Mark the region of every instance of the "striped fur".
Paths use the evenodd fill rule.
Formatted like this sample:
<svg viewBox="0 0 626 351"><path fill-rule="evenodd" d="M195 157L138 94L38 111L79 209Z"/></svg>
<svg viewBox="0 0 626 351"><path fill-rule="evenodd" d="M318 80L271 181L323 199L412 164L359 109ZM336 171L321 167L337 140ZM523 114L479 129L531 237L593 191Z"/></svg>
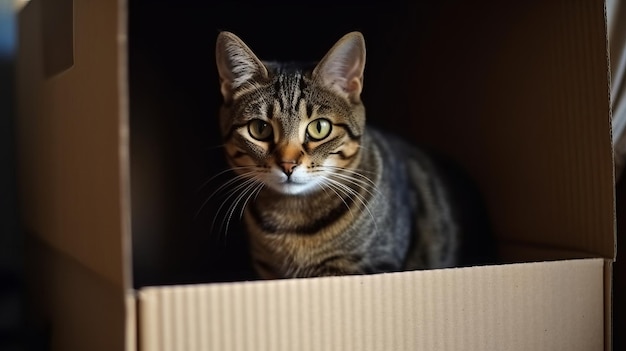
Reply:
<svg viewBox="0 0 626 351"><path fill-rule="evenodd" d="M370 273L455 266L458 262L459 229L444 183L431 159L424 153L386 134L365 126L365 109L360 99L365 61L365 46L362 34L355 32L344 35L316 66L279 64L260 61L246 45L232 33L223 32L218 36L216 56L224 103L219 114L227 159L240 184L237 188L241 193L238 198L246 206L244 217L250 239L252 256L258 273L264 278L302 277Z"/></svg>

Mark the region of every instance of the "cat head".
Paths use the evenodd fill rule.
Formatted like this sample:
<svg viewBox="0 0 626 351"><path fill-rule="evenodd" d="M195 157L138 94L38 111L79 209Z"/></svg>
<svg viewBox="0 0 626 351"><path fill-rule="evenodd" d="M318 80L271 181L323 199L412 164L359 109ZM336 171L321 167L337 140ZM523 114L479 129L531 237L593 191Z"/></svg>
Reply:
<svg viewBox="0 0 626 351"><path fill-rule="evenodd" d="M359 164L361 156L360 145L365 123L365 110L360 98L365 60L365 43L362 35L357 32L348 33L336 43L317 65L313 66L274 63L261 61L241 39L229 32L221 32L217 38L216 59L220 80L221 92L224 100L220 113L220 123L227 159L233 170L243 177L260 182L279 193L295 195L322 189L325 183L339 181L331 175L348 172Z"/></svg>

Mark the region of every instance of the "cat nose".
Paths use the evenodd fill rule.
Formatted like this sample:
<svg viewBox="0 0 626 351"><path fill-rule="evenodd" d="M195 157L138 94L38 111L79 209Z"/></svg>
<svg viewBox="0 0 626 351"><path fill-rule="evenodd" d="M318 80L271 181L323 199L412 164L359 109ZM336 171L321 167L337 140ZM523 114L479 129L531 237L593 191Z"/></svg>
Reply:
<svg viewBox="0 0 626 351"><path fill-rule="evenodd" d="M300 164L293 160L289 161L282 161L280 162L280 166L285 174L288 176L289 176L293 173L293 169L299 165Z"/></svg>

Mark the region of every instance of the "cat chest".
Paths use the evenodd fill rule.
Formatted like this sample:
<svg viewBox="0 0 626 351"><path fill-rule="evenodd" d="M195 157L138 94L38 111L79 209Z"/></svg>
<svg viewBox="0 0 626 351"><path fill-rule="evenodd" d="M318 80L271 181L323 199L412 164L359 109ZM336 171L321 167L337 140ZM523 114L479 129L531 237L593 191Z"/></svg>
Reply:
<svg viewBox="0 0 626 351"><path fill-rule="evenodd" d="M331 254L336 254L340 251L346 253L365 251L370 236L366 232L371 224L368 220L355 217L348 213L336 218L333 222L319 223L310 223L311 228L302 229L303 223L284 215L285 218L278 218L274 216L262 218L263 223L253 214L251 210L247 210L245 216L246 226L253 251L264 256L270 256L275 259L279 258L303 264Z"/></svg>

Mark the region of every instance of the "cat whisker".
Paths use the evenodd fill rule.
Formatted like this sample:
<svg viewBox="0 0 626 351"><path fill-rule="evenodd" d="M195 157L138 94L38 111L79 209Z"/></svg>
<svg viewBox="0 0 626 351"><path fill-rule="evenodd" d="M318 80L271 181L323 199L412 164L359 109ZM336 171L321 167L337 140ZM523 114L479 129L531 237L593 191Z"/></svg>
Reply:
<svg viewBox="0 0 626 351"><path fill-rule="evenodd" d="M216 212L211 227L211 232L215 228L215 224L219 215L226 204L228 204L230 199L236 196L235 198L234 205L232 202L229 207L229 208L226 212L227 215L230 212L233 205L237 206L235 205L241 200L238 200L241 195L240 191L244 189L249 189L250 185L251 187L259 181L254 178L248 178L242 182L244 183L238 185L233 189L231 191L224 201L219 207ZM219 230L221 231L223 229L224 219L223 220Z"/></svg>
<svg viewBox="0 0 626 351"><path fill-rule="evenodd" d="M260 192L259 183L262 188L262 184L256 178L252 178L250 183L241 189L241 191L234 200L226 213L226 217L222 219L222 223L220 227L220 232L224 227L224 221L226 221L226 225L224 231L225 235L227 234L233 214L243 199L245 198L241 212L241 216L243 215L243 211L247 203L250 198L258 188Z"/></svg>
<svg viewBox="0 0 626 351"><path fill-rule="evenodd" d="M330 166L324 165L326 166L320 166L321 169L325 169L330 170L337 172L343 172L352 174L364 179L373 184L375 183L367 176L364 174L369 174L375 177L378 173L375 171L363 170L361 169L357 170L343 167L335 166Z"/></svg>
<svg viewBox="0 0 626 351"><path fill-rule="evenodd" d="M249 195L244 202L242 208L241 206L241 210L239 218L241 220L243 217L245 209L248 203L254 194L254 200L252 201L255 201L265 184L263 182L259 181L256 187L253 191L251 191Z"/></svg>
<svg viewBox="0 0 626 351"><path fill-rule="evenodd" d="M339 179L347 182L366 191L369 195L373 197L374 193L368 188L370 188L378 195L384 198L384 194L380 192L373 182L360 179L350 175L342 174L338 173L334 173L329 175L329 177L335 177Z"/></svg>
<svg viewBox="0 0 626 351"><path fill-rule="evenodd" d="M359 149L367 151L373 150L372 148L363 146L363 144L360 144L356 147Z"/></svg>
<svg viewBox="0 0 626 351"><path fill-rule="evenodd" d="M342 180L366 191L370 196L374 197L373 191L379 196L384 199L385 195L380 191L374 182L367 177L353 170L345 169L338 167L332 167L331 165L330 169L335 170L342 170L348 172L345 174L338 172L329 173L328 177L334 177L340 180Z"/></svg>
<svg viewBox="0 0 626 351"><path fill-rule="evenodd" d="M319 188L326 194L326 196L330 198L332 195L326 189L326 184L324 180L322 179L319 184Z"/></svg>
<svg viewBox="0 0 626 351"><path fill-rule="evenodd" d="M251 171L236 176L230 179L224 183L220 186L207 197L195 214L194 218L197 218L204 208L212 198L218 194L222 193L225 189L242 180L249 179L251 175L253 176L255 172ZM240 167L237 169L251 168L253 167ZM225 170L227 171L219 172L222 174L230 170Z"/></svg>
<svg viewBox="0 0 626 351"><path fill-rule="evenodd" d="M327 182L328 180L330 185L331 183L338 190L342 192L347 195L351 195L362 204L363 208L367 211L374 224L375 229L375 233L379 233L376 218L374 217L367 204L367 199L364 198L362 194L343 183L334 179L326 178Z"/></svg>
<svg viewBox="0 0 626 351"><path fill-rule="evenodd" d="M331 191L335 193L338 198L342 201L350 213L353 219L354 217L354 213L353 213L351 208L345 200L338 192L333 185L329 180L324 179L321 183L321 189L328 194L325 189L324 186L328 187Z"/></svg>
<svg viewBox="0 0 626 351"><path fill-rule="evenodd" d="M220 176L226 173L237 170L247 169L256 168L253 166L242 166L238 167L234 167L223 170L205 180L196 190L196 193L200 191L214 180Z"/></svg>
<svg viewBox="0 0 626 351"><path fill-rule="evenodd" d="M370 174L376 176L378 173L375 171L363 170L361 169L357 170L349 168L336 166L321 166L320 168L336 171L348 173L358 176L364 179L373 184L375 183L368 177L364 174Z"/></svg>

